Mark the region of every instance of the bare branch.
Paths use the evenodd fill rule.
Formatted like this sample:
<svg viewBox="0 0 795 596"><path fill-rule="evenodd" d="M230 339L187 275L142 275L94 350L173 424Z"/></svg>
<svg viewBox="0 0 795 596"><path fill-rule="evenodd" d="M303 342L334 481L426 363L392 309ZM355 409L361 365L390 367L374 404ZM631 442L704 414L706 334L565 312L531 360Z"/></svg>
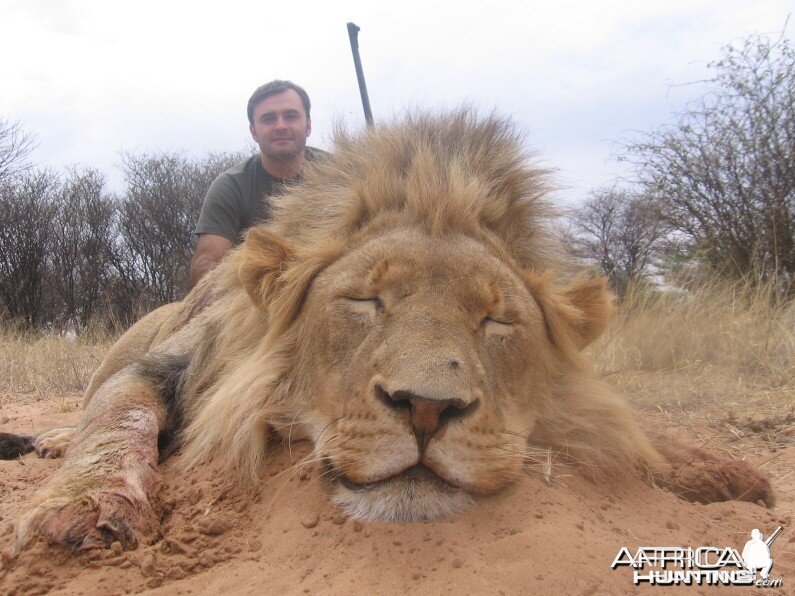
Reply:
<svg viewBox="0 0 795 596"><path fill-rule="evenodd" d="M23 130L18 121L11 121L5 118L0 118L0 182L17 173L26 170L30 167L26 160L36 145L34 138L31 134Z"/></svg>

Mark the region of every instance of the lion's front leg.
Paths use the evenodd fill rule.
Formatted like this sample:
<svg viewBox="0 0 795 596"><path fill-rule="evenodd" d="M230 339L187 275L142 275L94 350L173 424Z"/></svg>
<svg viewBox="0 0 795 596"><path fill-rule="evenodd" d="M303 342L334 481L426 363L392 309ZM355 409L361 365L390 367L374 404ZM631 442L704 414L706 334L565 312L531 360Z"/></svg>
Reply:
<svg viewBox="0 0 795 596"><path fill-rule="evenodd" d="M164 423L165 409L152 383L133 367L128 367L107 381L87 407L85 415L70 445L64 465L55 473L46 486L23 509L17 522L16 546L19 550L38 532L53 543L63 544L75 551L108 546L116 540L128 549L157 531L159 521L148 499L158 485L158 434Z"/></svg>

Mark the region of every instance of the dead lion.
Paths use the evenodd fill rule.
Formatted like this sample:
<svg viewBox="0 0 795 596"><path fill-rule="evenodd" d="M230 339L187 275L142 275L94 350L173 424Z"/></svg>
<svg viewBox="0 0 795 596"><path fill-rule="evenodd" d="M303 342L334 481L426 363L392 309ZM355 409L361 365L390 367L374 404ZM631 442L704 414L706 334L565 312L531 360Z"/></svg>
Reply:
<svg viewBox="0 0 795 596"><path fill-rule="evenodd" d="M551 449L593 475L653 469L664 483L668 464L636 425L626 405L597 380L580 352L603 331L613 303L603 281L572 277L550 232L544 171L529 165L514 127L503 119L461 111L448 115L415 117L356 135L339 134L331 158L308 166L304 181L278 200L272 223L250 229L245 242L181 302L162 307L139 321L117 342L95 374L85 396L85 416L72 436L64 430L38 438L38 451L57 455L67 446L65 463L20 514L17 526L18 548L36 533L77 550L106 546L116 539L129 548L155 534L159 523L149 500L158 482L158 461L179 447L188 465L216 458L241 475L256 479L266 457L270 432L310 440L328 478L330 497L351 517L387 520L433 519L460 511L481 496L496 493L522 473L526 452L533 446ZM769 483L749 466L713 459L710 464L717 472L688 486L685 476L676 476L677 488L695 498L772 499Z"/></svg>

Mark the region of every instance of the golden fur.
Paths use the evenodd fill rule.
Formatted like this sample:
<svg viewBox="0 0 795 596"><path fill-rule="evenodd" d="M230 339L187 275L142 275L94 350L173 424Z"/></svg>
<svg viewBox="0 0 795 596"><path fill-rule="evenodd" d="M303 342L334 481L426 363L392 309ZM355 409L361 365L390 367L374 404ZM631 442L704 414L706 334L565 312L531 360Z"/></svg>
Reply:
<svg viewBox="0 0 795 596"><path fill-rule="evenodd" d="M423 519L448 514L501 489L519 475L533 447L552 450L596 475L660 465L660 459L622 401L596 380L581 351L603 331L613 303L603 281L574 277L549 229L546 172L532 165L513 126L498 117L480 118L464 110L449 115L419 116L354 135L339 132L331 158L308 165L302 182L277 200L272 223L250 229L244 241L180 303L159 308L132 327L111 350L86 391L86 415L62 470L23 514L17 532L21 544L36 528L52 539L82 549L112 538L130 541L152 525L146 496L154 484L149 471L130 471L117 462L126 455L146 453L152 469L152 427L183 445L185 462L192 464L214 458L256 480L274 430L290 440L309 439L328 476L331 497L352 516L382 519ZM132 510L118 511L118 484L138 487ZM90 492L89 505L64 509ZM94 472L99 468L117 484L111 485Z"/></svg>

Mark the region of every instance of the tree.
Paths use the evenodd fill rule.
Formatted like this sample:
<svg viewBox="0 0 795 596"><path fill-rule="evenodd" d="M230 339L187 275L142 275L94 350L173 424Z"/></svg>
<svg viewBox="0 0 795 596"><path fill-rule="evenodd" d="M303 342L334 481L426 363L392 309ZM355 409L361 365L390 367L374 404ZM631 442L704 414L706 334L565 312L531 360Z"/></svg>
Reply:
<svg viewBox="0 0 795 596"><path fill-rule="evenodd" d="M31 327L44 323L49 301L47 280L48 270L48 256L51 246L51 224L55 211L53 196L57 189L57 177L47 170L30 170L0 182L0 299L8 317Z"/></svg>
<svg viewBox="0 0 795 596"><path fill-rule="evenodd" d="M91 168L71 167L61 179L48 170L35 170L9 158L5 163L14 169L13 174L0 178L0 315L33 328L54 324L84 327L94 318L130 323L143 311L181 299L188 290L188 267L194 244L193 230L207 189L218 174L243 158L239 153L210 154L202 159L192 159L175 153L123 155L123 169L128 188L119 200L106 191L104 175ZM8 146L22 147L15 141Z"/></svg>
<svg viewBox="0 0 795 596"><path fill-rule="evenodd" d="M125 319L134 318L137 310L150 308L181 299L189 289L188 269L195 241L193 232L208 188L217 175L241 159L241 155L228 153L210 154L202 159L194 160L176 153L126 155L122 155L122 167L128 188L120 201L117 227L118 233L113 259L117 275L115 293Z"/></svg>
<svg viewBox="0 0 795 596"><path fill-rule="evenodd" d="M627 145L625 157L636 164L638 179L660 218L678 232L687 249L725 275L761 280L776 279L784 292L793 295L795 276L795 52L784 37L775 43L764 37L754 36L745 40L741 47L725 47L722 58L708 65L715 75L708 81L713 91L678 116L675 123L648 134L640 140Z"/></svg>
<svg viewBox="0 0 795 596"><path fill-rule="evenodd" d="M626 190L613 188L594 192L570 218L573 230L573 254L597 266L610 278L612 286L622 295L629 284L640 281L649 271L668 233L668 227L657 215L645 197Z"/></svg>
<svg viewBox="0 0 795 596"><path fill-rule="evenodd" d="M98 170L73 167L68 169L66 177L55 196L55 212L52 227L52 247L50 252L52 265L51 278L53 289L59 299L58 312L52 314L63 323L69 322L79 327L85 327L91 319L101 314L105 309L110 298L107 294L111 273L109 266L113 245L115 214L116 210L114 198L105 191L105 177Z"/></svg>
<svg viewBox="0 0 795 596"><path fill-rule="evenodd" d="M19 122L12 122L4 118L0 118L0 181L6 180L15 174L28 168L27 157L34 148L35 144L33 137L22 129Z"/></svg>

